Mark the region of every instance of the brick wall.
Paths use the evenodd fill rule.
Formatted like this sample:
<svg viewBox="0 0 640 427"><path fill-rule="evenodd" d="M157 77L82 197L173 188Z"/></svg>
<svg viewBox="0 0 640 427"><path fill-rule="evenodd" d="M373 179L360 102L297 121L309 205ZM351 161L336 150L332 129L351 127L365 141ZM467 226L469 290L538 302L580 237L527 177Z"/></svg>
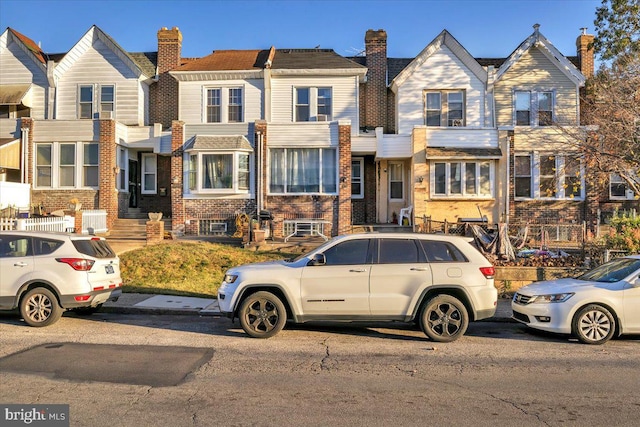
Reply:
<svg viewBox="0 0 640 427"><path fill-rule="evenodd" d="M383 30L367 30L365 37L366 65L368 67L366 89L365 118L363 126L383 127L387 132L387 87L386 83L387 73L387 33Z"/></svg>
<svg viewBox="0 0 640 427"><path fill-rule="evenodd" d="M171 127L172 139L172 152L170 174L171 185L170 189L172 220L172 230L178 230L180 226L184 225L185 221L185 212L183 200L183 167L182 158L184 138L184 122L180 121L174 120Z"/></svg>
<svg viewBox="0 0 640 427"><path fill-rule="evenodd" d="M185 233L192 235L199 235L199 226L198 219L203 218L213 218L221 220L228 223L228 232L234 233L235 227L235 220L238 214L244 213L253 214L256 210L255 199L198 199L190 200L183 200L184 205L185 227Z"/></svg>
<svg viewBox="0 0 640 427"><path fill-rule="evenodd" d="M158 42L158 56L157 60L158 70L158 80L155 91L152 95L155 99L153 106L155 110L153 116L154 121L162 124L164 128L168 128L173 120L178 117L178 82L167 72L180 66L181 62L181 54L182 34L176 26L171 29L163 28L157 32Z"/></svg>
<svg viewBox="0 0 640 427"><path fill-rule="evenodd" d="M167 218L171 217L171 199L170 195L171 181L171 161L172 157L166 156L157 156L157 183L158 193L150 195L140 194L138 206L144 212L163 212L163 217ZM166 191L164 197L161 192L161 188Z"/></svg>
<svg viewBox="0 0 640 427"><path fill-rule="evenodd" d="M100 131L99 140L99 191L98 195L99 201L98 205L100 209L106 210L107 214L107 228L111 229L115 220L118 216L118 194L116 188L116 175L115 171L116 161L116 122L112 119L99 120L99 127Z"/></svg>
<svg viewBox="0 0 640 427"><path fill-rule="evenodd" d="M594 36L584 33L578 37L576 41L577 55L579 59L580 65L580 71L588 78L593 76L594 72L594 53L593 49L589 45L594 41Z"/></svg>
<svg viewBox="0 0 640 427"><path fill-rule="evenodd" d="M338 210L334 215L337 219L337 231L339 235L351 232L352 218L351 193L351 128L350 124L343 124L339 122L339 146L338 150L339 164L339 178L338 183L339 189L338 193L337 206L334 208Z"/></svg>

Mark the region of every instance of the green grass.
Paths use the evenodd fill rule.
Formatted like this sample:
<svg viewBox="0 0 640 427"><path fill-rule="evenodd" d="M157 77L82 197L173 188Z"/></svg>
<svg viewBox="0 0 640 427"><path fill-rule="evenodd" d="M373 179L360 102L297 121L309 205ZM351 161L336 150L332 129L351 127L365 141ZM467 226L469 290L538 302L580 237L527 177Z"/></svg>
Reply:
<svg viewBox="0 0 640 427"><path fill-rule="evenodd" d="M180 295L202 297L209 297L216 296L226 270L230 267L255 262L289 258L296 255L279 252L254 252L232 246L207 242L175 242L148 246L143 248L126 252L120 255L121 265L121 273L124 284L123 291L131 293L154 293L170 295Z"/></svg>

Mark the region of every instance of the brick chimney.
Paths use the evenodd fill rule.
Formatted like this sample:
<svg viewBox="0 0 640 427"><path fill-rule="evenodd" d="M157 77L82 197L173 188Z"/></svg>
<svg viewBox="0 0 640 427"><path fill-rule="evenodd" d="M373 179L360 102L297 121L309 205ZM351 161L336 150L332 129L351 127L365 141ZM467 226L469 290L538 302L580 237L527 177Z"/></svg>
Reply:
<svg viewBox="0 0 640 427"><path fill-rule="evenodd" d="M154 122L158 122L162 124L164 128L169 128L173 120L178 120L178 82L167 73L181 65L181 55L182 35L177 26L170 29L163 27L157 32L158 44L158 54L157 58L158 76L158 82L156 86L155 103L154 107L155 113Z"/></svg>
<svg viewBox="0 0 640 427"><path fill-rule="evenodd" d="M594 40L594 36L587 34L587 27L581 29L582 33L576 40L577 55L579 59L580 67L580 71L588 78L592 77L594 73L594 54L593 49L590 45Z"/></svg>
<svg viewBox="0 0 640 427"><path fill-rule="evenodd" d="M365 93L365 113L364 122L360 125L372 127L383 127L387 129L387 32L381 29L376 31L371 29L366 32L365 41L366 65L368 69Z"/></svg>

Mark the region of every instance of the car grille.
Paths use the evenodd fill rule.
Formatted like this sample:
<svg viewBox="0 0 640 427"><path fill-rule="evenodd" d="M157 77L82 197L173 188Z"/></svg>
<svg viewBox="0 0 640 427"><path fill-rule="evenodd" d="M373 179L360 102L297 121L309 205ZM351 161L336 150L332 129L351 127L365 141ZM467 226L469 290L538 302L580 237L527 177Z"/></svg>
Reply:
<svg viewBox="0 0 640 427"><path fill-rule="evenodd" d="M528 304L533 301L531 296L524 295L517 293L516 293L513 298L513 302L517 304L524 305Z"/></svg>
<svg viewBox="0 0 640 427"><path fill-rule="evenodd" d="M529 323L530 321L528 316L522 313L521 313L514 311L513 312L513 318L526 323Z"/></svg>

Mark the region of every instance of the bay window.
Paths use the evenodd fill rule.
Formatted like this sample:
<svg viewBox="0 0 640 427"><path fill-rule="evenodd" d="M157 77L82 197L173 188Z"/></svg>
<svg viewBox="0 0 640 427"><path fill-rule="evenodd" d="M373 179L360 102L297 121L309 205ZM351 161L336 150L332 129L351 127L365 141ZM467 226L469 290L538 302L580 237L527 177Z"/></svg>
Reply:
<svg viewBox="0 0 640 427"><path fill-rule="evenodd" d="M269 189L271 193L284 194L335 194L337 190L337 151L333 148L270 148L269 153Z"/></svg>
<svg viewBox="0 0 640 427"><path fill-rule="evenodd" d="M487 198L492 197L493 191L492 186L494 170L492 161L450 161L448 162L432 162L431 167L431 171L432 193L434 197L478 197Z"/></svg>
<svg viewBox="0 0 640 427"><path fill-rule="evenodd" d="M233 193L247 193L250 188L250 155L248 152L228 151L199 151L190 153L188 158L187 183L190 192L196 194Z"/></svg>
<svg viewBox="0 0 640 427"><path fill-rule="evenodd" d="M35 187L44 188L99 188L99 148L98 143L64 143L52 142L50 143L37 143L35 149L36 153L35 164Z"/></svg>

